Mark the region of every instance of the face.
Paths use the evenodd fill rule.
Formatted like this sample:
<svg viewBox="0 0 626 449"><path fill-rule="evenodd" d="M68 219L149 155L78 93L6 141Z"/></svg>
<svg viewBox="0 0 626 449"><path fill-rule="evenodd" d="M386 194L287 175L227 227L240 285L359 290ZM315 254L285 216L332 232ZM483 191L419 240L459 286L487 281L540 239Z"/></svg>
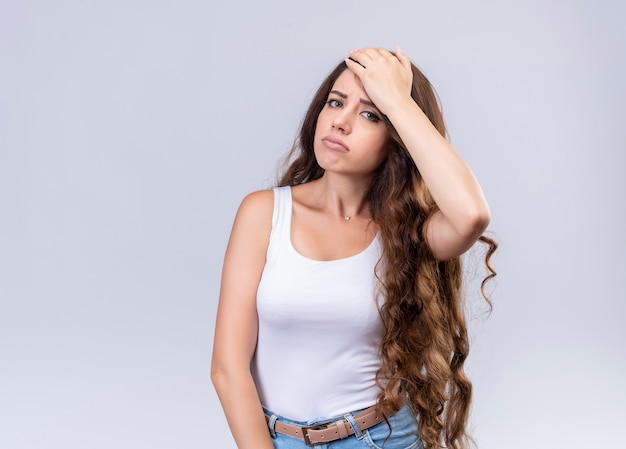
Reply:
<svg viewBox="0 0 626 449"><path fill-rule="evenodd" d="M345 70L335 82L328 97L326 104L319 114L316 127L314 149L318 164L326 171L354 175L369 175L382 163L386 154L385 149L389 134L381 113L370 100L357 77L349 70Z"/></svg>

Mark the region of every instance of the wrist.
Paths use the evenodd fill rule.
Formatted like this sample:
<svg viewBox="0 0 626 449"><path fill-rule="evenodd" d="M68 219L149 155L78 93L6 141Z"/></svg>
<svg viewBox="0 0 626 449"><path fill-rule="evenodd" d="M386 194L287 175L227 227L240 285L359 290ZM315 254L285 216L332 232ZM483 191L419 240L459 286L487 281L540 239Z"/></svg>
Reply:
<svg viewBox="0 0 626 449"><path fill-rule="evenodd" d="M385 114L395 127L395 121L401 120L407 117L422 117L427 118L417 103L416 103L410 95L390 104L389 106L385 108Z"/></svg>

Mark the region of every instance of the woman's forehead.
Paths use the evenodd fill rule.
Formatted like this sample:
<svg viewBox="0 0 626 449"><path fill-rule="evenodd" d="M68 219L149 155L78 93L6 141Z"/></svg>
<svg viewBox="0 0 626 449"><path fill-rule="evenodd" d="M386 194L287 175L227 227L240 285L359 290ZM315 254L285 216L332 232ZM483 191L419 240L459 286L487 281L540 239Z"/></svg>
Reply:
<svg viewBox="0 0 626 449"><path fill-rule="evenodd" d="M362 98L370 100L358 76L348 69L345 69L341 74L334 83L330 91L337 90L347 95L351 95L358 94Z"/></svg>

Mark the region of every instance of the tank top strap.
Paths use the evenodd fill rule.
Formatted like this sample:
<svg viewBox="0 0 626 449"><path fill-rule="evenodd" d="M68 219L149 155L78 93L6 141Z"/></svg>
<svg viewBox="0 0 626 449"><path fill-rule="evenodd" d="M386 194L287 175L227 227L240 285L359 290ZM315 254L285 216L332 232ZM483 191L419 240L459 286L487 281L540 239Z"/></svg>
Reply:
<svg viewBox="0 0 626 449"><path fill-rule="evenodd" d="M291 186L273 187L274 197L274 203L272 219L272 227L267 257L271 257L277 251L281 251L289 247L290 243L292 207Z"/></svg>

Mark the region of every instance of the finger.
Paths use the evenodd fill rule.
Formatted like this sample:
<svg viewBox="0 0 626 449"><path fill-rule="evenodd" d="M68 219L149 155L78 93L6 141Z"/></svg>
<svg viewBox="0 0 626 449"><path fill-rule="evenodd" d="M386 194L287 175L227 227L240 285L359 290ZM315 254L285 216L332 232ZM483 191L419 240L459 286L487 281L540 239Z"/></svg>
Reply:
<svg viewBox="0 0 626 449"><path fill-rule="evenodd" d="M373 63L377 61L393 64L400 61L395 55L385 48L366 48L358 50L352 50L350 53L350 57L360 63L365 67L373 66Z"/></svg>
<svg viewBox="0 0 626 449"><path fill-rule="evenodd" d="M358 64L358 65L364 69L367 67L364 65L356 59L354 57L350 56L351 57L346 58L346 62L350 62Z"/></svg>
<svg viewBox="0 0 626 449"><path fill-rule="evenodd" d="M395 58L395 56L390 51L385 48L373 48L372 50L375 52L377 56L388 59L391 58Z"/></svg>
<svg viewBox="0 0 626 449"><path fill-rule="evenodd" d="M349 53L349 57L361 63L365 66L367 66L369 62L375 58L375 54L370 50L372 49L365 49L351 50Z"/></svg>
<svg viewBox="0 0 626 449"><path fill-rule="evenodd" d="M349 71L350 70L360 78L362 74L363 74L365 70L365 65L364 67L361 63L350 57L345 59L345 62L348 67Z"/></svg>
<svg viewBox="0 0 626 449"><path fill-rule="evenodd" d="M388 50L384 48L377 48L371 47L373 48L367 48L362 50L363 54L367 57L371 58L372 60L377 59L381 59L386 60L395 59L395 56Z"/></svg>
<svg viewBox="0 0 626 449"><path fill-rule="evenodd" d="M410 59L406 56L400 48L401 47L397 46L396 51L396 56L399 61L402 65L404 67L407 69L411 69L411 63Z"/></svg>

